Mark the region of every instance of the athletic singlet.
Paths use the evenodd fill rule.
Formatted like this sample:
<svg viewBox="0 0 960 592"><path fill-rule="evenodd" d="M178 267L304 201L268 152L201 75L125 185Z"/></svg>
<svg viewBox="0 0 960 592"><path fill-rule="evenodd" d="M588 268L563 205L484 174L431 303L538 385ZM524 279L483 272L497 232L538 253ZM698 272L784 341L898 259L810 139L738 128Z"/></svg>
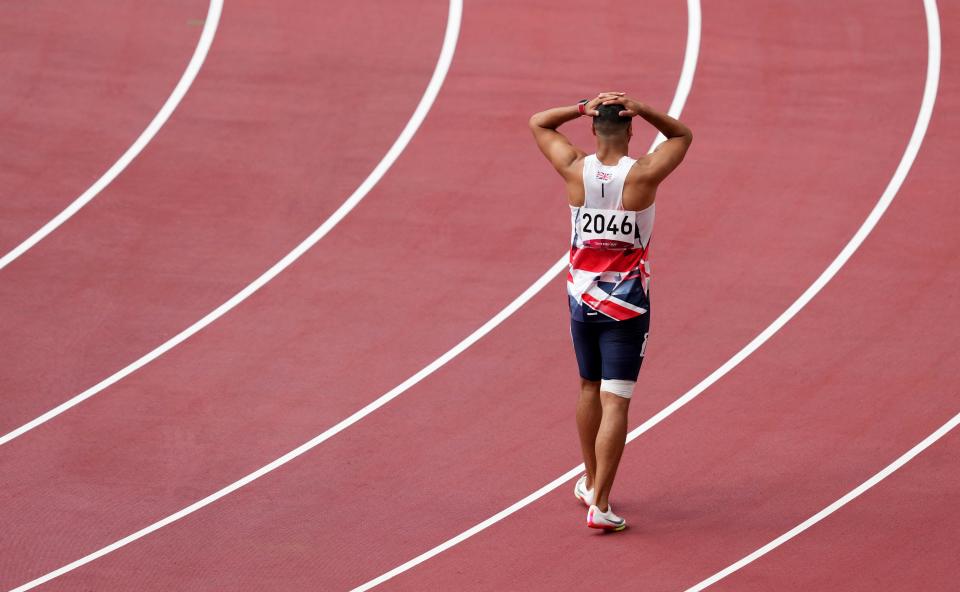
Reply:
<svg viewBox="0 0 960 592"><path fill-rule="evenodd" d="M624 181L635 160L624 155L615 166L602 165L594 154L586 157L583 164L584 206L571 207L572 239L567 287L572 319L580 321L620 321L636 317L647 312L649 308L648 292L650 276L648 257L655 210L655 203L642 211L623 210L622 197Z"/></svg>

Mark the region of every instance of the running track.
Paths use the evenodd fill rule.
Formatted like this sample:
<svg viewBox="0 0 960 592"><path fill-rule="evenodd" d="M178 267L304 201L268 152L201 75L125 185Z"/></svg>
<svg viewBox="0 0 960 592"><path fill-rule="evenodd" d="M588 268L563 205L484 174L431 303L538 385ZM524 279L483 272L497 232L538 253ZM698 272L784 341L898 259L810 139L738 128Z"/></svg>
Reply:
<svg viewBox="0 0 960 592"><path fill-rule="evenodd" d="M4 40L0 60L4 81L0 94L0 150L5 164L0 171L0 255L4 255L91 185L124 151L160 107L188 61L200 33L206 6L202 1L186 0L158 3L79 1L68 3L48 1L6 4L0 34Z"/></svg>
<svg viewBox="0 0 960 592"><path fill-rule="evenodd" d="M160 519L292 449L405 379L485 321L552 264L566 240L565 209L545 198L558 190L522 129L527 113L561 97L613 86L640 89L651 104L668 105L683 56L684 4L659 0L642 19L575 19L575 2L545 14L502 1L466 5L457 56L435 107L404 155L363 204L297 264L227 317L116 386L0 449L4 537L0 543L0 584L20 585ZM590 584L622 589L683 590L761 546L858 485L960 410L955 392L958 220L950 155L958 152L954 10L943 5L943 77L932 124L910 176L878 227L830 285L769 343L695 401L628 447L614 497L633 527L619 536L593 536L566 486L388 584L387 589L562 589ZM212 308L291 248L349 193L390 144L423 90L442 38L446 5L438 2L417 10L357 5L305 15L306 4L284 10L228 3L209 62L166 129L97 202L0 275L4 305L3 421L13 428L99 379ZM708 3L694 88L683 114L698 136L687 163L663 190L657 234L654 332L632 417L640 424L720 365L776 317L830 262L873 206L896 167L915 121L924 82L927 40L921 3ZM578 463L572 409L575 376L566 335L562 282L557 280L488 337L397 400L290 464L195 514L49 583L53 589L346 589L369 580L506 507ZM950 434L921 457L821 524L717 585L727 589L908 589L950 589L956 578L956 437ZM321 95L353 86L352 101L387 103L357 120L341 113L319 117L307 90ZM592 49L571 52L573 37Z"/></svg>

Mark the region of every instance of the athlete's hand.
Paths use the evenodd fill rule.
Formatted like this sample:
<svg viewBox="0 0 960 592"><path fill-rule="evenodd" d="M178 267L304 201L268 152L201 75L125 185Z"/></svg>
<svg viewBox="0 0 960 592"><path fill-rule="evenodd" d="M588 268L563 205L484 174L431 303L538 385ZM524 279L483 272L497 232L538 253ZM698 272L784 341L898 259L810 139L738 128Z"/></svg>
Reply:
<svg viewBox="0 0 960 592"><path fill-rule="evenodd" d="M620 98L626 93L609 91L598 94L597 97L587 102L584 108L584 113L589 116L594 117L599 115L597 108L599 105L608 103L619 102Z"/></svg>
<svg viewBox="0 0 960 592"><path fill-rule="evenodd" d="M624 95L624 93L619 93L620 96L615 98L609 98L601 104L611 104L618 103L623 105L624 109L619 112L620 117L634 117L639 115L644 106L643 104Z"/></svg>

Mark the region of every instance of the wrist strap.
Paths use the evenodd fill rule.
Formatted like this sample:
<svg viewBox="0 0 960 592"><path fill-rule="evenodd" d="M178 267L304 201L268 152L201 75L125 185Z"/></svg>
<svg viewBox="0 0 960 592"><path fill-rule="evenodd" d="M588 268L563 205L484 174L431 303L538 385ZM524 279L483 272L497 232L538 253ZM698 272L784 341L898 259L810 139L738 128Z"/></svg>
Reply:
<svg viewBox="0 0 960 592"><path fill-rule="evenodd" d="M578 111L580 115L585 115L585 107L588 102L588 99L583 99L578 102Z"/></svg>

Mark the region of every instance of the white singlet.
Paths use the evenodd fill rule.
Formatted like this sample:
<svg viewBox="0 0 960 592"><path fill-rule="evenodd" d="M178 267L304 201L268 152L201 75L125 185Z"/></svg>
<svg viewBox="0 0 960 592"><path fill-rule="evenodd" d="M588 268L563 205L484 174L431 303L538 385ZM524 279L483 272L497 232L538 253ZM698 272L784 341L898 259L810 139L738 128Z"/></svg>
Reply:
<svg viewBox="0 0 960 592"><path fill-rule="evenodd" d="M602 165L594 154L586 157L583 164L584 205L579 207L571 206L572 240L567 288L572 318L579 321L613 321L626 320L647 312L649 308L648 292L650 275L649 249L654 220L655 203L640 211L625 210L622 201L623 186L627 175L636 160L625 156L615 165Z"/></svg>

